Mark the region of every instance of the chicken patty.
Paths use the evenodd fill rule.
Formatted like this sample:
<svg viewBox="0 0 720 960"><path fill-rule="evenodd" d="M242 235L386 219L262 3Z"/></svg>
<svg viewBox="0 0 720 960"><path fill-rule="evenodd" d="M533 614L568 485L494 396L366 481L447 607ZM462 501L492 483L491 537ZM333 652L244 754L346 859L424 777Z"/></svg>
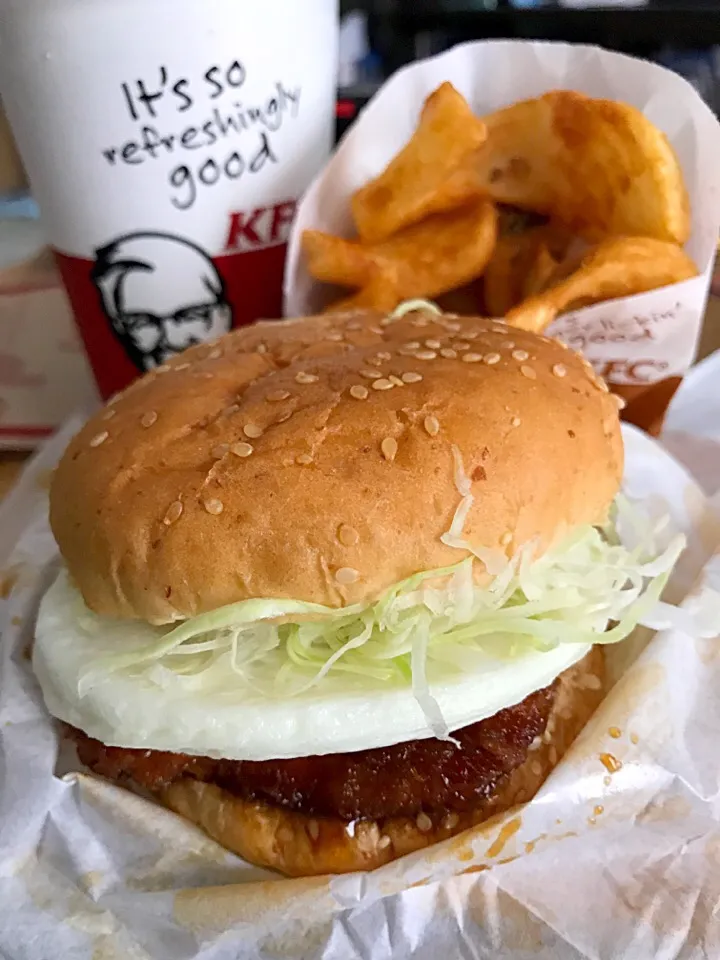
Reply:
<svg viewBox="0 0 720 960"><path fill-rule="evenodd" d="M156 791L185 776L216 784L243 799L261 800L313 816L333 816L349 821L358 818L381 819L385 817L468 810L493 793L496 786L523 762L534 739L544 733L557 689L555 684L532 694L518 704L452 734L459 744L435 739L422 739L359 752L266 761L233 761L156 751L109 747L70 727L82 763L99 775Z"/></svg>

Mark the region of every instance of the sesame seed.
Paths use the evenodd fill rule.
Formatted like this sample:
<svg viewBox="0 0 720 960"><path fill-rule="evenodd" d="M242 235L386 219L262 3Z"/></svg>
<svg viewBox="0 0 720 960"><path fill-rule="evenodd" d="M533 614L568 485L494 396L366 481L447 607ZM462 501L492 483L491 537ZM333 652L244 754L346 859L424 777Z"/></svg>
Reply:
<svg viewBox="0 0 720 960"><path fill-rule="evenodd" d="M432 350L422 350L415 354L416 358L422 360L431 360L437 358L437 353Z"/></svg>
<svg viewBox="0 0 720 960"><path fill-rule="evenodd" d="M251 444L244 442L237 442L230 447L230 451L235 455L242 458L246 458L252 454L254 449Z"/></svg>
<svg viewBox="0 0 720 960"><path fill-rule="evenodd" d="M391 353L384 351L376 353L376 358L381 361L389 361L393 355Z"/></svg>
<svg viewBox="0 0 720 960"><path fill-rule="evenodd" d="M360 575L356 569L348 567L342 567L337 570L335 574L335 580L342 585L348 585L354 583L359 579Z"/></svg>
<svg viewBox="0 0 720 960"><path fill-rule="evenodd" d="M364 378L373 380L380 379L383 375L376 370L372 369L361 369L359 372Z"/></svg>
<svg viewBox="0 0 720 960"><path fill-rule="evenodd" d="M470 344L464 341L459 341L452 344L453 348L460 352L465 351L470 349Z"/></svg>
<svg viewBox="0 0 720 960"><path fill-rule="evenodd" d="M377 335L382 336L383 334L383 329L380 327L376 325L372 325L368 327L369 331L376 334Z"/></svg>
<svg viewBox="0 0 720 960"><path fill-rule="evenodd" d="M458 333L462 328L462 324L455 322L449 322L445 324L446 329L452 333Z"/></svg>
<svg viewBox="0 0 720 960"><path fill-rule="evenodd" d="M543 773L543 768L542 764L538 761L533 761L530 766L531 771L535 776L539 776Z"/></svg>
<svg viewBox="0 0 720 960"><path fill-rule="evenodd" d="M536 379L537 377L536 371L531 367L526 365L520 366L520 371L522 375L529 379Z"/></svg>
<svg viewBox="0 0 720 960"><path fill-rule="evenodd" d="M505 341L501 343L501 347L505 349L512 350L515 346L515 345L514 341Z"/></svg>
<svg viewBox="0 0 720 960"><path fill-rule="evenodd" d="M512 418L511 422L511 426L514 427L518 427L521 423L521 419L516 416Z"/></svg>
<svg viewBox="0 0 720 960"><path fill-rule="evenodd" d="M112 419L116 414L116 410L111 408L103 414L102 419L105 421Z"/></svg>
<svg viewBox="0 0 720 960"><path fill-rule="evenodd" d="M459 817L457 813L451 812L444 817L442 823L443 827L448 830L452 830L458 825L459 821Z"/></svg>
<svg viewBox="0 0 720 960"><path fill-rule="evenodd" d="M440 350L440 355L445 358L449 359L453 359L457 358L458 354L454 349L448 348L444 348Z"/></svg>
<svg viewBox="0 0 720 960"><path fill-rule="evenodd" d="M414 383L422 381L423 377L421 374L413 371L409 371L402 374L401 379L405 384Z"/></svg>
<svg viewBox="0 0 720 960"><path fill-rule="evenodd" d="M308 834L312 840L318 840L320 833L320 829L318 821L314 819L309 819L307 826Z"/></svg>
<svg viewBox="0 0 720 960"><path fill-rule="evenodd" d="M189 362L185 362L174 366L174 369L177 373L182 371L190 368L191 364Z"/></svg>
<svg viewBox="0 0 720 960"><path fill-rule="evenodd" d="M400 378L393 374L391 374L388 378L392 384L396 386L403 387L404 385L403 381Z"/></svg>
<svg viewBox="0 0 720 960"><path fill-rule="evenodd" d="M424 341L426 347L433 350L437 350L440 349L441 345L440 341L433 339L428 339Z"/></svg>
<svg viewBox="0 0 720 960"><path fill-rule="evenodd" d="M357 384L350 387L350 394L356 399L363 400L367 398L369 392L367 388L362 385Z"/></svg>
<svg viewBox="0 0 720 960"><path fill-rule="evenodd" d="M563 365L558 363L552 367L552 371L555 376L559 378L565 377L567 373L567 368Z"/></svg>
<svg viewBox="0 0 720 960"><path fill-rule="evenodd" d="M314 383L318 381L318 376L304 371L299 371L295 377L295 381L300 384L310 384Z"/></svg>
<svg viewBox="0 0 720 960"><path fill-rule="evenodd" d="M421 348L421 345L419 341L412 341L405 344L404 343L404 347L409 350L416 350Z"/></svg>
<svg viewBox="0 0 720 960"><path fill-rule="evenodd" d="M495 321L491 326L491 330L496 333L507 333L507 324L503 321Z"/></svg>
<svg viewBox="0 0 720 960"><path fill-rule="evenodd" d="M344 338L342 333L338 331L331 331L326 334L326 340L333 342L341 342Z"/></svg>
<svg viewBox="0 0 720 960"><path fill-rule="evenodd" d="M263 428L257 425L251 423L247 424L243 427L243 433L248 437L252 439L259 438L264 432Z"/></svg>
<svg viewBox="0 0 720 960"><path fill-rule="evenodd" d="M155 368L155 373L162 374L170 372L172 368L168 364L164 364Z"/></svg>
<svg viewBox="0 0 720 960"><path fill-rule="evenodd" d="M372 358L368 358L366 362L374 367L378 367L382 365L384 361L376 356Z"/></svg>
<svg viewBox="0 0 720 960"><path fill-rule="evenodd" d="M437 435L440 429L440 424L437 418L430 414L429 416L425 417L423 425L426 432L433 437Z"/></svg>
<svg viewBox="0 0 720 960"><path fill-rule="evenodd" d="M392 843L390 836L386 835L381 835L377 843L377 849L384 849L388 847Z"/></svg>
<svg viewBox="0 0 720 960"><path fill-rule="evenodd" d="M258 354L266 354L268 351L268 345L262 342L257 345L254 351Z"/></svg>
<svg viewBox="0 0 720 960"><path fill-rule="evenodd" d="M388 379L382 379L374 380L372 383L372 389L380 391L388 390L393 388L392 382Z"/></svg>
<svg viewBox="0 0 720 960"><path fill-rule="evenodd" d="M229 449L229 444L225 443L222 443L217 445L212 449L211 453L214 459L222 459L227 453Z"/></svg>
<svg viewBox="0 0 720 960"><path fill-rule="evenodd" d="M338 540L345 546L355 546L359 541L360 537L358 532L352 526L342 523L338 530Z"/></svg>
<svg viewBox="0 0 720 960"><path fill-rule="evenodd" d="M163 523L168 526L177 521L183 512L183 505L181 501L177 500L171 503L163 519Z"/></svg>
<svg viewBox="0 0 720 960"><path fill-rule="evenodd" d="M100 446L107 439L109 435L107 431L102 431L94 436L90 441L90 446L94 448Z"/></svg>
<svg viewBox="0 0 720 960"><path fill-rule="evenodd" d="M461 358L463 362L468 363L474 363L479 362L483 360L483 356L480 354L471 352L464 354Z"/></svg>
<svg viewBox="0 0 720 960"><path fill-rule="evenodd" d="M222 413L223 416L231 416L240 411L240 406L237 404L232 404L226 408Z"/></svg>
<svg viewBox="0 0 720 960"><path fill-rule="evenodd" d="M426 813L421 812L417 815L416 822L418 830L423 833L429 832L433 827L432 821Z"/></svg>
<svg viewBox="0 0 720 960"><path fill-rule="evenodd" d="M293 414L293 410L288 410L277 417L274 422L276 424L284 423L291 418Z"/></svg>
<svg viewBox="0 0 720 960"><path fill-rule="evenodd" d="M313 463L313 459L312 455L308 454L301 454L296 457L296 463L300 465L308 465Z"/></svg>
<svg viewBox="0 0 720 960"><path fill-rule="evenodd" d="M356 321L348 322L346 329L349 331L358 331L362 329L362 324Z"/></svg>
<svg viewBox="0 0 720 960"><path fill-rule="evenodd" d="M506 546L511 542L512 538L512 532L507 531L501 536L500 541L501 545Z"/></svg>
<svg viewBox="0 0 720 960"><path fill-rule="evenodd" d="M285 390L278 390L272 392L267 395L266 400L269 402L279 402L287 399L290 397L290 393Z"/></svg>
<svg viewBox="0 0 720 960"><path fill-rule="evenodd" d="M493 365L497 363L501 360L501 355L497 353L490 353L484 356L484 363L488 365Z"/></svg>
<svg viewBox="0 0 720 960"><path fill-rule="evenodd" d="M413 326L418 327L425 327L430 324L430 320L423 316L414 318L410 321Z"/></svg>
<svg viewBox="0 0 720 960"><path fill-rule="evenodd" d="M381 450L383 455L386 460L391 462L395 459L398 449L397 441L394 438L389 437L382 439L381 446Z"/></svg>
<svg viewBox="0 0 720 960"><path fill-rule="evenodd" d="M520 362L525 361L530 357L527 351L518 349L513 351L512 355L513 359L514 359Z"/></svg>
<svg viewBox="0 0 720 960"><path fill-rule="evenodd" d="M627 403L625 399L619 395L613 393L613 399L616 404L619 411L624 410L627 405Z"/></svg>
<svg viewBox="0 0 720 960"><path fill-rule="evenodd" d="M214 348L208 355L207 359L213 360L221 358L223 353L221 348Z"/></svg>
<svg viewBox="0 0 720 960"><path fill-rule="evenodd" d="M202 502L205 509L209 514L217 516L223 512L224 506L221 500L214 498L210 498Z"/></svg>

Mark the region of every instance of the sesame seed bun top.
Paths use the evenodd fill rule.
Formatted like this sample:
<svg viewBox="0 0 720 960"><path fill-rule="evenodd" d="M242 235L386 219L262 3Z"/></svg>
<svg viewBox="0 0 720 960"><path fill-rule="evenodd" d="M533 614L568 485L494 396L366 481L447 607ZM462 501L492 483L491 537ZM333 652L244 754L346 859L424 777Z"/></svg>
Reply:
<svg viewBox="0 0 720 960"><path fill-rule="evenodd" d="M461 499L453 447L458 451L474 497L462 534L469 542L508 553L533 540L545 547L575 525L602 521L621 480L623 456L616 403L585 361L556 342L490 320L415 312L394 320L372 311L257 324L232 333L213 344L197 346L142 378L90 420L70 444L56 472L50 495L50 523L67 565L90 608L107 616L166 622L253 597L287 597L337 606L372 599L405 576L457 562L465 553L441 543Z"/></svg>

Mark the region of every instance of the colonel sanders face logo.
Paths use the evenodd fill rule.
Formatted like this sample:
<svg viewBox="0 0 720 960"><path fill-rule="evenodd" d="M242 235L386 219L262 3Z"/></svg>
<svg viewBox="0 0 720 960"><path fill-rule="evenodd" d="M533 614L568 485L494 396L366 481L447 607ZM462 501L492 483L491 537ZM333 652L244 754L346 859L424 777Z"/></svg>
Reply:
<svg viewBox="0 0 720 960"><path fill-rule="evenodd" d="M103 310L128 356L139 370L145 371L162 364L169 358L194 344L213 339L229 331L232 323L232 310L226 300L224 284L212 261L200 248L183 239L167 234L144 232L125 236L97 250L92 279L100 295Z"/></svg>

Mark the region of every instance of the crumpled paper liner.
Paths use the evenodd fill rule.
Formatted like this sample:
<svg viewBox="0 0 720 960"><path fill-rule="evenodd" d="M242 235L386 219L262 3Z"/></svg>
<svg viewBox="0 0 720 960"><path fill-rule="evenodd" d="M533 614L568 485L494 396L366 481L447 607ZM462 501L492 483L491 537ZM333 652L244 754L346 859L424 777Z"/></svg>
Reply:
<svg viewBox="0 0 720 960"><path fill-rule="evenodd" d="M0 652L0 951L8 958L93 960L285 958L436 958L451 949L453 956L513 958L699 957L720 955L720 756L716 747L720 720L720 639L696 640L671 630L648 641L648 633L608 650L610 665L620 680L533 801L451 840L367 874L290 881L241 862L179 818L144 799L79 771L73 753L61 744L42 703L28 660L37 602L55 570L55 548L45 519L48 476L76 424L71 424L41 451L0 511L0 560L5 594ZM645 435L626 427L628 495L645 498L651 510L670 510L673 526L687 531L689 546L672 580L671 595L699 604L720 587L720 521L707 497L682 466ZM720 354L703 370L699 389L720 371ZM678 400L688 410L692 377Z"/></svg>
<svg viewBox="0 0 720 960"><path fill-rule="evenodd" d="M300 204L290 239L285 274L285 314L291 317L320 311L338 293L308 276L300 248L301 231L312 228L348 237L354 234L349 204L351 194L383 169L412 135L424 98L445 80L451 81L480 115L557 88L574 89L589 96L626 101L644 112L668 136L682 164L692 205L693 231L686 248L702 273L699 277L658 290L574 311L559 318L547 331L584 352L599 374L628 401L625 419L653 433L659 433L666 408L695 355L714 261L720 218L720 124L692 86L677 74L649 62L590 46L520 41L487 41L462 44L436 57L416 62L395 73L366 106Z"/></svg>

